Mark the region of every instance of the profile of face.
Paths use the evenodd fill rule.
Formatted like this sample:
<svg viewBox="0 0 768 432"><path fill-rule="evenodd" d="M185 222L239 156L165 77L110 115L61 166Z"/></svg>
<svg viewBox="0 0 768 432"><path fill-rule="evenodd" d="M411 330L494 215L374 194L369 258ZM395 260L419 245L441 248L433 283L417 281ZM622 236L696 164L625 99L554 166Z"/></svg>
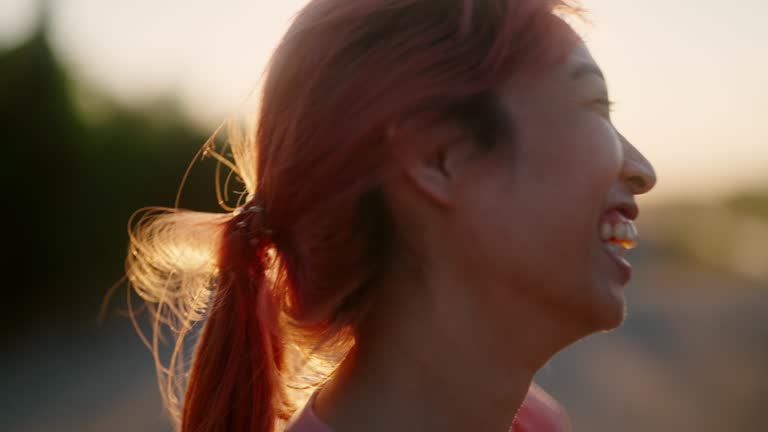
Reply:
<svg viewBox="0 0 768 432"><path fill-rule="evenodd" d="M611 122L606 82L586 46L580 43L562 63L544 73L510 78L499 91L499 97L512 125L510 136L490 150L476 151L456 144L432 151L445 153L425 160L439 160L443 167L430 170L427 161L420 168L414 163L409 176L437 210L426 212L438 227L443 257L457 267L475 291L470 297L497 322L515 325L516 319L504 311L511 305L525 304L528 308L584 333L614 328L623 321L625 314L624 290L629 276L606 247L601 236L601 223L608 211L623 204L624 217L633 218L634 195L647 193L656 183L654 169L635 147L619 133Z"/></svg>

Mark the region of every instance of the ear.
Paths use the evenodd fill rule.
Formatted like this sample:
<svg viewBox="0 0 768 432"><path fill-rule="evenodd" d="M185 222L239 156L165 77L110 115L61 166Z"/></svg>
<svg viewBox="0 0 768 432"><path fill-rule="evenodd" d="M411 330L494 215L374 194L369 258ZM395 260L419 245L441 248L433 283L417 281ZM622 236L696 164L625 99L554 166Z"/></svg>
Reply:
<svg viewBox="0 0 768 432"><path fill-rule="evenodd" d="M441 206L450 207L455 204L458 190L464 169L470 158L473 147L465 131L456 125L441 119L434 114L422 114L408 119L398 124L392 125L387 129L387 135L400 166L400 170L406 181L429 200Z"/></svg>

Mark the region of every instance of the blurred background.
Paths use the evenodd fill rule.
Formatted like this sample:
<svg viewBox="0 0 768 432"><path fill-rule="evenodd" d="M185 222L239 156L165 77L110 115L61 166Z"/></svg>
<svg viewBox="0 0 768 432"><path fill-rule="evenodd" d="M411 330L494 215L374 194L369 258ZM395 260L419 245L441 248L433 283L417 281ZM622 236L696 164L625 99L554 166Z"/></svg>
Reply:
<svg viewBox="0 0 768 432"><path fill-rule="evenodd" d="M118 289L101 322L97 318L108 289L122 277L127 221L133 211L145 205L172 206L182 175L198 149L221 121L242 110L276 41L303 0L233 0L226 2L194 0L0 0L0 135L11 156L2 170L7 193L8 237L2 354L0 358L0 431L170 431L161 406L152 359L126 316L126 289ZM647 1L583 0L593 24L579 26L606 75L616 104L615 123L656 166L659 182L652 194L639 197L641 245L629 254L636 271L627 289L630 307L626 324L616 331L591 337L563 351L542 370L537 380L569 410L576 431L766 431L764 413L768 406L768 177L768 58L766 54L768 1L740 0L728 3L706 0ZM189 209L216 210L211 161L196 166L180 203Z"/></svg>

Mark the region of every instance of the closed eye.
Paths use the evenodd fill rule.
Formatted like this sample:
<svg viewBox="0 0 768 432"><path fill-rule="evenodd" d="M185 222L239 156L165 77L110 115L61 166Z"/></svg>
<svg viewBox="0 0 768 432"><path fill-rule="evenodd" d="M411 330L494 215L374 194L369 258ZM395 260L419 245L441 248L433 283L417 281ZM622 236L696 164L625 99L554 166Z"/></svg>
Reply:
<svg viewBox="0 0 768 432"><path fill-rule="evenodd" d="M605 107L607 110L612 112L615 104L615 102L606 98L599 98L594 101L594 104Z"/></svg>
<svg viewBox="0 0 768 432"><path fill-rule="evenodd" d="M610 113L614 111L615 102L611 100L606 97L595 99L592 103L593 106L600 109L602 114L609 118L610 118Z"/></svg>

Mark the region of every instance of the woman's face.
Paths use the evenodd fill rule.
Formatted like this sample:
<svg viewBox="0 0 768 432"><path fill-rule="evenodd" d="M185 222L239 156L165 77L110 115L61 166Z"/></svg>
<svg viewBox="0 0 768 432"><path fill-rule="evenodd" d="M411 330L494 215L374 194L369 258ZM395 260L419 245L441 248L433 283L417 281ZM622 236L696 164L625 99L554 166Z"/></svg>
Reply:
<svg viewBox="0 0 768 432"><path fill-rule="evenodd" d="M465 244L467 268L481 269L494 287L484 301L501 306L523 299L570 322L595 330L614 328L623 321L625 313L624 287L629 276L607 249L602 239L600 227L608 211L622 203L634 206L633 195L648 192L656 182L653 166L615 128L610 119L606 84L587 48L579 44L563 64L541 75L510 79L499 94L513 124L513 133L509 143L503 142L468 167L460 195L461 203L456 210L461 221L459 244ZM625 210L630 219L636 216Z"/></svg>

